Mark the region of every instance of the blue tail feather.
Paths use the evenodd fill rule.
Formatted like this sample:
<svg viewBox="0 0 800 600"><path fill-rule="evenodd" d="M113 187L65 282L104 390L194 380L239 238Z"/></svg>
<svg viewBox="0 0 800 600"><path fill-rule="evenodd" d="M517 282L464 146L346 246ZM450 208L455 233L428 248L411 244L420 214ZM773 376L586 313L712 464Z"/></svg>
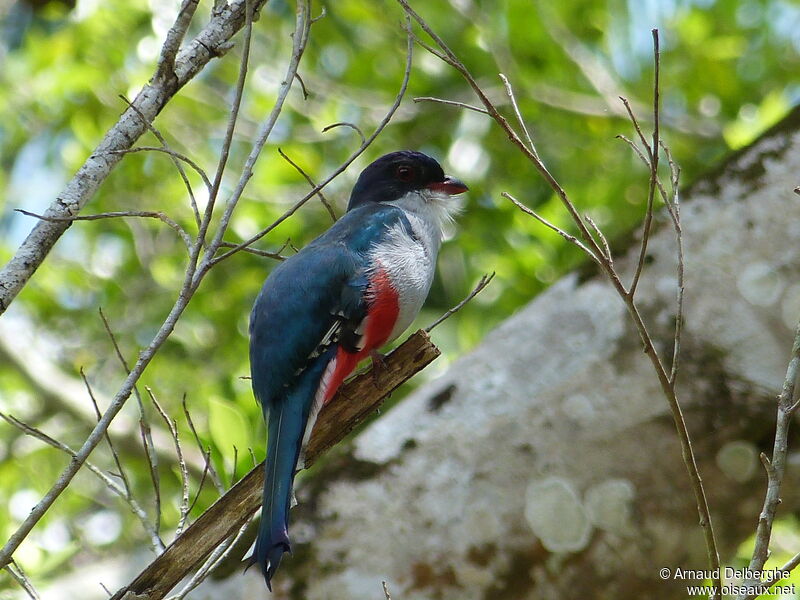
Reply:
<svg viewBox="0 0 800 600"><path fill-rule="evenodd" d="M294 478L306 425L321 375L331 356L328 352L315 360L300 376L294 386L288 389L285 396L277 399L268 406L268 441L260 526L253 553L248 559L247 568L255 564L259 565L268 587L271 591L271 581L285 552L291 552L290 540L288 535L289 513Z"/></svg>

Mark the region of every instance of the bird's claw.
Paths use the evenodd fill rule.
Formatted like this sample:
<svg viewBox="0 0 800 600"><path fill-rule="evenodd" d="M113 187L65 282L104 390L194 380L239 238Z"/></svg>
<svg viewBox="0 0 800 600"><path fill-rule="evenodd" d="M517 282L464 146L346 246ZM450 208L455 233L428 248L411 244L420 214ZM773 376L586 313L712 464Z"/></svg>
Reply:
<svg viewBox="0 0 800 600"><path fill-rule="evenodd" d="M374 387L379 388L379 380L382 374L387 371L386 356L375 350L370 351L370 356L372 360L372 366L371 371Z"/></svg>

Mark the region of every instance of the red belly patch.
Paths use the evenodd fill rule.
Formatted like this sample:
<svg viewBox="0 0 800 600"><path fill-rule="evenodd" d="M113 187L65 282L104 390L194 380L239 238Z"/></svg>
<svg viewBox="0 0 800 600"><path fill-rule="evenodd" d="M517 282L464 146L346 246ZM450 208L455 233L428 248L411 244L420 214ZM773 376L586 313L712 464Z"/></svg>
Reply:
<svg viewBox="0 0 800 600"><path fill-rule="evenodd" d="M378 349L386 343L397 321L399 313L399 298L398 294L391 284L389 276L383 268L379 268L370 278L367 300L368 307L364 325L364 333L362 338L363 348L355 353L348 352L340 346L334 361L333 369L323 396L323 403L327 403L335 394L341 384L357 365L363 359L373 350Z"/></svg>

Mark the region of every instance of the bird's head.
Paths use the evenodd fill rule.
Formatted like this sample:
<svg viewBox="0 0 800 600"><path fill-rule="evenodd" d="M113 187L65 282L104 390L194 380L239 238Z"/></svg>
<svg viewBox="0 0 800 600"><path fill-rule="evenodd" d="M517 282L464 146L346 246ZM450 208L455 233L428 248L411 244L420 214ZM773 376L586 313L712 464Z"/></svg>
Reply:
<svg viewBox="0 0 800 600"><path fill-rule="evenodd" d="M352 191L348 206L348 211L358 206L373 202L393 202L408 196L427 203L443 201L454 195L460 194L468 190L467 186L457 179L445 175L441 166L436 160L422 153L414 151L397 151L382 156L365 168L360 175Z"/></svg>

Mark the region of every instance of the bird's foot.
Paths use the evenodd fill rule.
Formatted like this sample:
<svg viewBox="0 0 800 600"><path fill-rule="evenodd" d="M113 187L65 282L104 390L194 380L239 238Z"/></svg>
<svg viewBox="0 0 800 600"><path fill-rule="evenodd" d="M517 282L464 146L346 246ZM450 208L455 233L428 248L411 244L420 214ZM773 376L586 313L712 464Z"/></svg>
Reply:
<svg viewBox="0 0 800 600"><path fill-rule="evenodd" d="M370 356L372 360L372 365L371 372L373 380L373 383L376 388L380 387L379 382L381 375L386 372L388 368L386 362L386 356L375 350L370 351Z"/></svg>

